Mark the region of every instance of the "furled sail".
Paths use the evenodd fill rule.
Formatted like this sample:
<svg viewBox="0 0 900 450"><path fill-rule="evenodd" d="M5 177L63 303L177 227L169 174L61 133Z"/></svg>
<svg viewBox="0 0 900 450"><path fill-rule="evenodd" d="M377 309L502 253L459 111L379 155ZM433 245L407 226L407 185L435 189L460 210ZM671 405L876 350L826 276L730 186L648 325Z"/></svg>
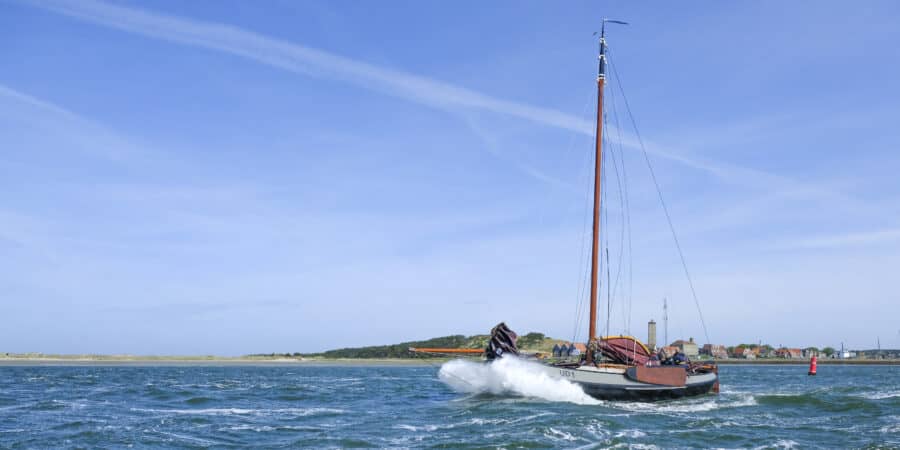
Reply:
<svg viewBox="0 0 900 450"><path fill-rule="evenodd" d="M496 359L508 354L514 355L518 355L518 350L516 344L517 338L517 334L513 331L502 321L491 330L491 338L485 350L485 354L488 360Z"/></svg>
<svg viewBox="0 0 900 450"><path fill-rule="evenodd" d="M645 365L651 356L649 350L641 343L634 338L629 336L615 336L604 338L598 342L599 351L611 362L630 365Z"/></svg>

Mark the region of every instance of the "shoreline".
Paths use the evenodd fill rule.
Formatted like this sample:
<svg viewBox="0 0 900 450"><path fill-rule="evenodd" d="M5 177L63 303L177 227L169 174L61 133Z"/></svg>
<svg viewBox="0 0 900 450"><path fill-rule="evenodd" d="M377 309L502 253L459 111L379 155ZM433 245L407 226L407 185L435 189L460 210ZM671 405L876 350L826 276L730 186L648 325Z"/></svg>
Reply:
<svg viewBox="0 0 900 450"><path fill-rule="evenodd" d="M386 366L430 365L443 363L453 358L406 359L376 358L357 359L345 358L330 359L326 358L242 357L181 356L158 356L78 355L4 356L0 355L0 367L9 366L180 366L281 366L289 367L310 366L351 366L355 365Z"/></svg>
<svg viewBox="0 0 900 450"><path fill-rule="evenodd" d="M123 355L51 355L29 354L0 354L0 366L106 365L115 366L251 366L255 365L296 367L305 366L429 366L446 362L457 358L323 358L245 356L235 357L207 356L145 356ZM809 360L788 360L770 359L756 360L724 359L715 361L720 365L793 365L804 366L809 364ZM845 360L823 359L818 361L818 365L871 365L900 366L900 360L875 360L859 359Z"/></svg>
<svg viewBox="0 0 900 450"><path fill-rule="evenodd" d="M797 365L808 366L811 361L802 359L792 360L780 360L776 359L770 360L766 359L758 360L748 360L726 359L715 361L719 365ZM843 360L833 359L819 359L816 365L890 365L888 366L900 365L900 360L893 359L889 360L859 359L847 359Z"/></svg>

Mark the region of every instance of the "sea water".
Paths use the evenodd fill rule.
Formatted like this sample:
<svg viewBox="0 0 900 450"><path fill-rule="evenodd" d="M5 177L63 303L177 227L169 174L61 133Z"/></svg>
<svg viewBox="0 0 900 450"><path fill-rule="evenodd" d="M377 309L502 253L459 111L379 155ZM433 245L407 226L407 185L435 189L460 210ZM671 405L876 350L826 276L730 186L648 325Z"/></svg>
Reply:
<svg viewBox="0 0 900 450"><path fill-rule="evenodd" d="M118 448L295 447L332 448L347 447L625 448L718 447L722 448L859 447L900 447L900 366L819 366L819 376L807 377L805 366L721 366L721 394L655 403L597 401L584 395L575 385L543 376L525 363L513 361L493 367L455 360L444 364L409 366L318 366L308 364L273 366L0 366L0 448Z"/></svg>

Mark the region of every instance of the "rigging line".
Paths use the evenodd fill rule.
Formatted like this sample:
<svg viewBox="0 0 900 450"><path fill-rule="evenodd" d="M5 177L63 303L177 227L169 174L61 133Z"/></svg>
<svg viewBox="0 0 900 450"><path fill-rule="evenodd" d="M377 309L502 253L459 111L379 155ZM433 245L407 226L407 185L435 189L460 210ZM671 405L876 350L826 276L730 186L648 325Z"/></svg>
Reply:
<svg viewBox="0 0 900 450"><path fill-rule="evenodd" d="M612 287L611 292L608 292L609 310L608 315L608 322L611 321L611 315L612 305L615 301L622 270L622 259L624 255L624 216L620 225L620 240L617 267L617 275L614 282L608 280ZM606 139L603 141L607 143L607 152L612 163L613 167L613 173L615 174L618 188L617 192L620 204L622 204L622 193L621 178L619 174L617 159L615 155L615 147L610 136L607 135ZM612 232L609 224L608 213L608 208L607 208L606 241L607 241L606 248L608 252L609 246L608 244L609 236ZM604 124L608 126L608 115L604 115ZM607 266L612 265L607 256ZM620 209L620 214L624 213L624 207ZM607 335L612 328L608 325ZM606 271L610 271L609 266Z"/></svg>
<svg viewBox="0 0 900 450"><path fill-rule="evenodd" d="M579 328L584 316L584 306L587 287L586 287L589 268L590 266L585 255L585 244L587 233L587 228L589 203L588 188L585 186L584 209L583 224L580 248L579 269L580 276L576 298L576 308L574 329L572 342L577 342ZM587 186L589 177L585 175L584 185Z"/></svg>
<svg viewBox="0 0 900 450"><path fill-rule="evenodd" d="M617 268L617 275L614 283L612 287L612 295L614 298L617 292L622 271L622 265L624 253L624 249L625 229L624 224L625 220L624 213L624 202L622 192L622 181L619 172L618 161L616 157L615 147L610 140L609 152L617 183L617 192L621 208L620 213L621 218L619 238L620 238Z"/></svg>
<svg viewBox="0 0 900 450"><path fill-rule="evenodd" d="M575 308L572 342L577 342L579 324L583 315L580 311L583 307L583 286L584 282L581 267L585 264L584 243L586 232L587 209L586 208L587 197L585 193L584 216L582 220L583 225L580 239L578 265L577 264ZM575 146L575 140L578 134L574 132L570 134L569 143L563 155L562 162L564 168L570 154ZM587 116L588 108L592 102L590 93L585 99L581 114L582 120ZM586 181L587 177L587 170L582 170L578 175L575 182L576 188L582 184L582 176ZM584 156L580 158L582 163L580 168L586 167L585 161L589 156L590 152L585 152ZM539 218L539 223L544 223L544 214L547 210L543 210ZM569 209L565 216L574 211L577 207L573 204ZM561 223L565 220L564 216L561 220Z"/></svg>
<svg viewBox="0 0 900 450"><path fill-rule="evenodd" d="M567 145L560 160L560 166L564 168L565 167L573 148L575 148L575 140L583 134L573 129L569 134L569 140ZM584 120L587 114L588 108L591 103L591 99L589 95L586 99L579 117ZM544 207L540 209L540 213L538 217L538 224L543 225L549 208ZM543 197L545 201L540 204L545 204L548 199L550 198L552 190L548 189ZM559 222L563 222L566 218L562 217Z"/></svg>
<svg viewBox="0 0 900 450"><path fill-rule="evenodd" d="M628 181L625 160L625 154L621 138L621 130L617 124L617 131L620 136L620 143L623 179L625 206L625 225L627 230L628 260L628 291L627 295L628 307L628 330L630 335L631 327L633 300L633 260L632 231L630 217L630 201L628 191Z"/></svg>
<svg viewBox="0 0 900 450"><path fill-rule="evenodd" d="M607 325L607 336L612 333L611 323L616 299L610 274L611 274L612 266L610 256L610 238L614 236L614 232L612 226L616 218L610 218L610 212L611 200L613 196L610 183L612 181L607 181L607 185L611 189L606 189L607 193L603 200L611 199L606 202L607 207L605 211L606 227L605 226L606 233L604 236L604 247L606 264L605 269L607 277L607 300L608 304ZM605 180L611 178L612 171L609 171L609 163L606 163ZM607 149L613 148L611 138L607 132ZM613 156L613 152L607 151L605 154L606 162L610 160Z"/></svg>
<svg viewBox="0 0 900 450"><path fill-rule="evenodd" d="M609 224L607 195L608 189L602 190L601 213L601 234L603 242L602 250L605 250L605 265L603 254L599 255L600 263L598 281L598 296L602 296L602 275L605 268L607 275L607 300L606 331L605 335L609 337L611 312L612 306L612 298L610 297L609 266L609 234L608 230ZM606 164L608 151L602 154L603 160L601 178L601 186L603 185L609 172ZM605 133L602 138L603 142L607 144L606 147L609 147L608 137Z"/></svg>
<svg viewBox="0 0 900 450"><path fill-rule="evenodd" d="M583 298L586 273L584 242L586 238L587 228L587 211L589 199L586 186L582 191L584 194L584 198L582 224L582 232L580 237L578 266L576 284L575 307L572 342L577 342L579 326L583 313L582 309L584 302ZM591 152L585 151L581 160L581 170L576 178L576 186L587 185L588 177L587 163L590 158ZM589 94L582 112L582 117L586 116L587 110L587 106L591 103L591 97Z"/></svg>
<svg viewBox="0 0 900 450"><path fill-rule="evenodd" d="M624 234L625 230L624 223L624 215L620 224L619 235L620 240L618 252L617 275L613 283L608 275L607 298L608 302L607 325L607 336L611 331L611 327L612 307L615 301L621 276L622 271L624 252ZM617 193L621 207L620 214L624 214L624 209L622 191L622 181L619 173L618 162L616 155L616 149L610 134L606 133L604 140L607 150L604 157L607 152L613 165L613 173L615 174L617 183ZM606 225L604 228L606 244L607 257L606 261L607 265L607 272L611 271L611 263L608 256L609 244L609 237L612 233L608 216L608 207L609 203L606 203L607 207L603 210L606 217ZM604 115L604 125L608 127L608 115ZM623 299L623 321L625 314L625 302ZM604 177L609 173L604 170ZM612 95L610 98L613 101Z"/></svg>
<svg viewBox="0 0 900 450"><path fill-rule="evenodd" d="M622 165L622 185L624 192L625 223L622 225L627 229L628 249L628 292L626 297L628 305L628 334L631 334L631 314L633 303L634 281L634 256L632 242L631 215L631 201L628 194L628 173L625 162L627 154L622 137L622 128L619 124L619 115L615 102L612 102L613 118L616 124L616 133L619 138L619 159ZM609 92L615 92L612 88Z"/></svg>
<svg viewBox="0 0 900 450"><path fill-rule="evenodd" d="M579 261L578 265L580 277L578 281L576 296L575 319L573 330L573 337L572 342L577 342L579 327L584 315L583 311L587 277L588 267L585 254L585 242L587 233L587 229L589 202L589 190L587 186L590 179L588 167L593 151L586 151L582 159L582 171L579 175L579 180L575 183L586 186L582 191L584 195L581 242L579 247L580 251ZM590 104L592 96L591 94L585 104ZM587 107L585 106L582 116L586 115L586 111ZM594 124L595 130L596 133L596 124Z"/></svg>
<svg viewBox="0 0 900 450"><path fill-rule="evenodd" d="M610 278L609 259L609 251L608 246L605 251L607 263L606 267L607 281L607 292L608 304L607 325L607 329L606 336L610 336L610 326L611 308L612 304L610 294L610 281L609 283Z"/></svg>
<svg viewBox="0 0 900 450"><path fill-rule="evenodd" d="M619 153L619 158L616 157L616 143L621 146L621 142L615 143L610 136L610 155L617 183L617 191L620 207L620 219L621 217L619 232L619 249L617 267L617 274L613 283L612 290L612 297L616 298L617 295L623 267L623 260L625 249L624 243L625 235L625 228L624 205L622 190L622 181L619 169L619 161L623 153ZM622 302L622 319L625 320L627 303L623 297ZM611 89L610 103L614 105L615 99Z"/></svg>
<svg viewBox="0 0 900 450"><path fill-rule="evenodd" d="M580 276L576 298L576 305L575 322L573 328L573 342L577 342L579 332L585 313L584 309L585 299L588 296L587 291L587 281L589 274L590 265L587 258L585 242L587 238L590 207L590 196L589 194L592 177L590 176L594 152L592 149L589 151L585 151L582 160L582 169L580 183L583 187L582 224L582 230L580 246L579 270Z"/></svg>
<svg viewBox="0 0 900 450"><path fill-rule="evenodd" d="M623 206L624 210L623 219L623 226L627 231L627 257L628 267L627 272L628 285L625 304L627 304L626 321L626 328L627 334L631 335L633 281L633 264L632 241L632 232L630 218L630 201L628 193L628 183L626 165L626 153L624 147L622 135L622 129L619 120L619 116L616 105L616 98L614 94L615 90L611 88L610 93L610 103L618 141L620 155L619 160L622 167L622 187L624 191L623 198L624 196Z"/></svg>
<svg viewBox="0 0 900 450"><path fill-rule="evenodd" d="M689 285L699 316L704 333L707 342L711 342L709 338L708 332L693 282L688 269L685 258L678 239L672 220L665 202L657 179L641 136L619 77L615 66L610 60L609 64L615 76L617 86L620 92L637 139L655 187L671 233L677 249L683 269Z"/></svg>

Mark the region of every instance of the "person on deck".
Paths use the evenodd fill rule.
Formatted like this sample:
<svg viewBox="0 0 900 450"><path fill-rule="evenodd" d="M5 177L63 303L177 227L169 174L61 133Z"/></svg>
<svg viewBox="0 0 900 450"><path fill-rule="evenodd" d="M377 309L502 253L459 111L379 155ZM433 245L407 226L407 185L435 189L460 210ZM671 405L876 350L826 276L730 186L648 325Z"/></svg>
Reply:
<svg viewBox="0 0 900 450"><path fill-rule="evenodd" d="M684 365L688 363L688 360L686 356L683 352L679 351L677 351L673 357L672 359L674 365Z"/></svg>
<svg viewBox="0 0 900 450"><path fill-rule="evenodd" d="M660 349L657 355L661 365L672 365L672 357L671 359L665 349Z"/></svg>

